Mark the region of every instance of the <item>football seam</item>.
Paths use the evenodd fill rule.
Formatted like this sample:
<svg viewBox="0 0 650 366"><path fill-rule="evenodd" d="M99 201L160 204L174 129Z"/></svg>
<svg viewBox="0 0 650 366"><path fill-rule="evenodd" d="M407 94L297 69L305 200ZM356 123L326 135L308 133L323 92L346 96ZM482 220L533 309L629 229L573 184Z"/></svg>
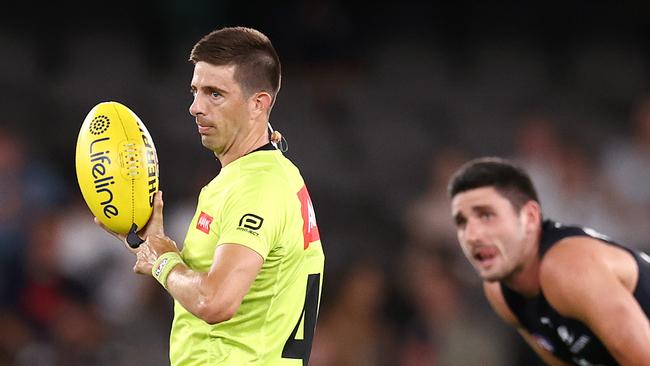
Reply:
<svg viewBox="0 0 650 366"><path fill-rule="evenodd" d="M132 210L131 214L132 220L131 218L132 224L135 223L135 200L134 196L135 186L134 188L135 179L131 178L131 202ZM136 224L136 228L137 230L137 226Z"/></svg>
<svg viewBox="0 0 650 366"><path fill-rule="evenodd" d="M130 181L131 185L131 224L135 223L135 208L134 187L135 179L131 177ZM128 141L130 140L130 136L128 134L121 117L119 109L118 109L116 104L113 103L113 107L120 122L120 125L122 128L127 140Z"/></svg>

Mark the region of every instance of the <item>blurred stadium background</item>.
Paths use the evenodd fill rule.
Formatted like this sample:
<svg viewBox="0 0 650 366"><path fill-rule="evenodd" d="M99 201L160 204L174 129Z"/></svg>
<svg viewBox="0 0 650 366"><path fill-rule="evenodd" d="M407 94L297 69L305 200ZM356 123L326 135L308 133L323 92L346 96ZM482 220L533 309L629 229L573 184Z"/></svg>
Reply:
<svg viewBox="0 0 650 366"><path fill-rule="evenodd" d="M451 171L468 158L488 154L513 158L529 168L538 185L545 214L560 220L592 226L629 245L647 250L650 212L650 4L643 1L602 2L582 1L565 2L529 1L428 3L412 0L388 4L320 0L275 2L195 1L166 0L91 4L11 2L0 15L0 365L167 365L167 336L172 312L170 299L154 281L131 274L132 258L114 240L96 228L78 190L74 170L74 152L77 133L85 114L99 101L116 100L130 106L146 123L158 148L168 234L181 243L199 191L219 170L218 162L202 148L188 110L191 99L188 86L193 68L187 60L190 47L206 32L225 25L251 25L271 36L283 63L283 85L271 121L289 140L288 156L300 166L311 191L327 256L326 281L311 365L402 365L505 366L534 365L538 362L511 331L499 323L483 299L479 282L456 245L444 186Z"/></svg>

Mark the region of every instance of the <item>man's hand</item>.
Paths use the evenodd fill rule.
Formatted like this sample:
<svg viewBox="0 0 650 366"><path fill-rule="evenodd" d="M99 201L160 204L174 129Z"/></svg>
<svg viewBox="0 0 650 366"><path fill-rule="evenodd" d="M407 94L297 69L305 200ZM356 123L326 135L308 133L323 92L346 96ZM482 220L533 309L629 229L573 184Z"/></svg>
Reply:
<svg viewBox="0 0 650 366"><path fill-rule="evenodd" d="M149 220L142 230L138 231L138 235L146 241L148 237L156 235L164 236L163 213L163 207L164 205L162 195L162 191L157 191L154 197L153 211ZM140 248L132 248L126 240L126 235L116 233L109 229L95 217L94 222L99 226L122 242L129 251L135 254L139 252Z"/></svg>
<svg viewBox="0 0 650 366"><path fill-rule="evenodd" d="M153 211L149 220L142 230L138 231L138 235L146 241L148 237L157 235L164 236L163 213L163 191L159 191L155 193L154 200Z"/></svg>
<svg viewBox="0 0 650 366"><path fill-rule="evenodd" d="M136 273L151 275L152 268L155 261L163 254L169 252L179 252L176 243L168 237L163 235L154 235L152 236L148 236L146 241L136 250L136 262L133 269Z"/></svg>

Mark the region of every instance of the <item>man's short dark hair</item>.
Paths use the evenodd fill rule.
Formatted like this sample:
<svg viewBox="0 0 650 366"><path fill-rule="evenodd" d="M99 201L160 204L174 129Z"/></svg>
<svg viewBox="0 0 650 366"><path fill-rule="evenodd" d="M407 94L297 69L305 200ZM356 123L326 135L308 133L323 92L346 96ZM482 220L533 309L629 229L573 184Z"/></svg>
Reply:
<svg viewBox="0 0 650 366"><path fill-rule="evenodd" d="M274 99L280 88L281 78L281 65L277 54L269 38L255 29L243 27L226 27L212 32L206 35L195 44L190 55L190 61L196 63L202 61L216 66L229 65L236 65L234 78L240 85L247 96L260 91L267 91Z"/></svg>
<svg viewBox="0 0 650 366"><path fill-rule="evenodd" d="M493 187L503 196L510 201L514 208L519 211L524 204L531 200L540 203L533 183L530 177L522 168L507 160L496 157L484 157L469 161L459 168L450 179L448 186L448 192L451 199L458 194L470 190L485 187Z"/></svg>

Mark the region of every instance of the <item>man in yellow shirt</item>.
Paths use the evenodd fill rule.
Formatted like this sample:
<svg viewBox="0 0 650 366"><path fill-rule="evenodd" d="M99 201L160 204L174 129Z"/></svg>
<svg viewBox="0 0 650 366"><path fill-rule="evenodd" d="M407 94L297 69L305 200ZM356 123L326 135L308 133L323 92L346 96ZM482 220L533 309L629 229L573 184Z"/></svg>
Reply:
<svg viewBox="0 0 650 366"><path fill-rule="evenodd" d="M278 137L276 133L269 134L269 115L280 87L280 61L269 39L255 29L236 27L217 30L205 36L193 47L190 59L195 65L190 88L194 97L189 112L194 116L202 144L216 155L222 165L221 171L200 193L196 212L188 230L181 253L174 242L163 233L162 192L156 193L153 214L147 226L139 234L147 240L136 250L135 272L151 275L160 282L175 300L174 315L170 338L170 361L175 366L208 365L307 365L319 306L324 264L324 255L311 199L299 171L277 148Z"/></svg>

